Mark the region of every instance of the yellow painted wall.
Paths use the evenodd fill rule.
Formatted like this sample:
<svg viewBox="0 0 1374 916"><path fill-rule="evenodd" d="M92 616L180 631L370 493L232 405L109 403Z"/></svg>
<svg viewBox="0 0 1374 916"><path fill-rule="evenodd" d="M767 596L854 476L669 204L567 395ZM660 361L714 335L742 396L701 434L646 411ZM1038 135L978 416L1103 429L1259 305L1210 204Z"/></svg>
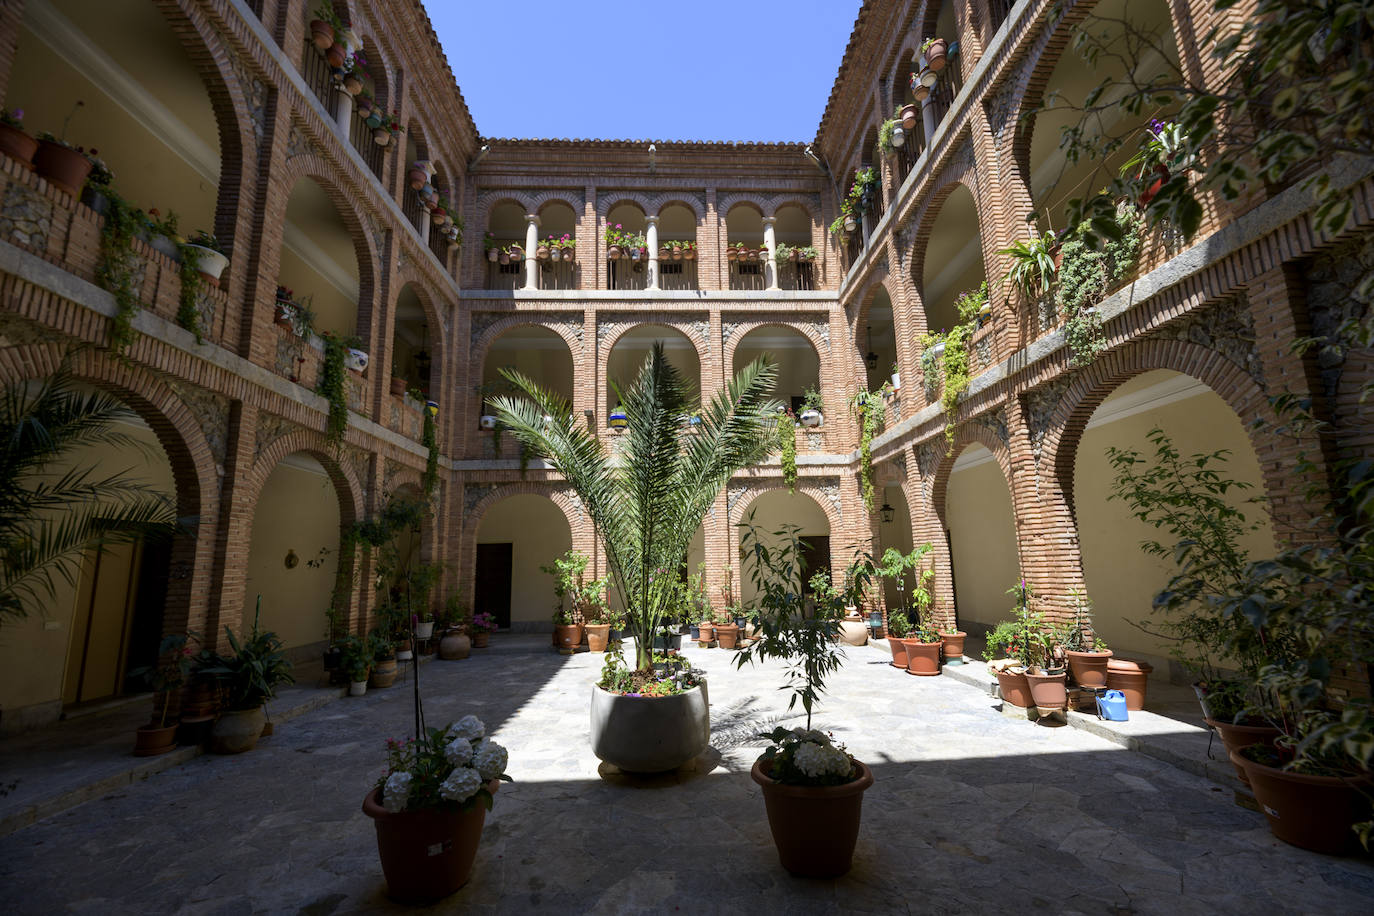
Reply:
<svg viewBox="0 0 1374 916"><path fill-rule="evenodd" d="M24 128L35 137L42 130L61 136L63 121L78 98L85 103L71 119L65 138L71 143L95 150L115 173L115 185L120 193L141 209L158 208L164 217L174 211L180 216L180 231L185 236L198 229L213 231L217 189L216 182L198 173L155 133L144 126L102 90L52 52L50 48L26 29L22 33L5 101L6 107L25 109ZM219 145L209 98L201 88L197 99L178 92L168 94L155 84L144 89L191 127L218 159ZM195 87L202 85L187 61L187 74ZM84 22L82 28L91 36L101 23Z"/></svg>
<svg viewBox="0 0 1374 916"><path fill-rule="evenodd" d="M534 380L542 386L552 389L570 402L573 398L573 366L571 354L560 339L558 349L544 348L493 347L485 359L483 379L484 383L495 383L504 385L505 380L501 373L502 369L512 369Z"/></svg>
<svg viewBox="0 0 1374 916"><path fill-rule="evenodd" d="M296 255L289 247L282 246L278 283L293 290L296 298L310 297L312 307L316 314L316 330L320 332L329 331L342 337L355 333L357 309L357 303L342 292Z"/></svg>
<svg viewBox="0 0 1374 916"><path fill-rule="evenodd" d="M997 461L993 460L951 473L946 496L946 522L954 571L957 620L961 627L970 622L991 625L1006 618L1013 601L1005 593L1020 577L1010 492Z"/></svg>
<svg viewBox="0 0 1374 916"><path fill-rule="evenodd" d="M554 609L554 578L540 571L540 566L548 565L571 548L571 533L563 512L548 497L532 494L519 494L508 498L491 507L478 528L477 543L512 543L511 623L528 622L549 623Z"/></svg>
<svg viewBox="0 0 1374 916"><path fill-rule="evenodd" d="M905 497L900 487L888 486L881 490L879 505L888 504L894 509L892 522L879 522L879 544L874 548L875 560L879 559L888 548L893 548L905 554L910 553L913 548L912 525ZM878 584L887 607L893 609L899 607L899 596L895 581L885 578ZM914 573L909 573L904 577L908 601L915 581Z"/></svg>
<svg viewBox="0 0 1374 916"><path fill-rule="evenodd" d="M812 348L761 348L752 341L746 339L734 354L734 370L738 372L758 357L765 356L773 362L776 368L777 379L773 388L773 396L790 406L790 397L801 397L809 387L819 388L819 358ZM770 332L783 333L780 329L767 328L759 333L766 337ZM827 405L834 413L841 405Z"/></svg>
<svg viewBox="0 0 1374 916"><path fill-rule="evenodd" d="M9 730L14 710L39 704L55 704L60 707L69 667L78 663L84 634L74 627L81 582L72 587L58 578L55 597L40 612L12 625L7 623L0 631L0 729ZM128 469L129 476L170 498L175 493L170 465L153 432L143 425L120 425L119 429L139 444L116 448L107 444L76 450L69 461L51 465L51 472L58 475L73 467L94 467L106 475ZM107 645L122 632L122 593L100 604L96 620L96 653L108 658L118 655L118 648ZM102 582L128 582L131 575L132 551L126 549L110 553L103 560ZM110 681L118 680L122 659L116 659L114 671L105 671Z"/></svg>
<svg viewBox="0 0 1374 916"><path fill-rule="evenodd" d="M276 467L264 485L254 511L244 608L243 629L251 627L257 596L262 594L261 628L276 632L288 649L325 640L327 622L325 614L331 603L338 563L340 514L336 492L321 466L309 457L298 453ZM292 570L287 568L284 561L290 549L300 560ZM307 563L320 557L321 547L328 551L319 567L311 568Z"/></svg>
<svg viewBox="0 0 1374 916"><path fill-rule="evenodd" d="M1168 645L1130 625L1129 620L1149 620L1152 597L1166 584L1174 564L1147 556L1138 548L1141 540L1153 536L1168 544L1167 537L1131 516L1128 507L1120 501L1107 501L1113 474L1105 453L1109 446L1136 448L1148 457L1154 448L1145 436L1155 426L1166 430L1183 456L1227 447L1234 452L1228 464L1231 477L1254 485L1245 496L1237 495L1237 506L1247 497L1264 494L1259 466L1240 420L1219 396L1205 388L1200 394L1087 430L1079 448L1074 477L1074 498L1087 592L1095 603L1095 628L1119 654L1156 659L1167 657ZM1253 561L1273 554L1273 532L1262 509L1253 507L1244 509L1248 517L1266 519L1262 529L1244 541ZM1177 373L1161 371L1138 377L1117 390L1117 396L1141 390L1148 385L1179 378Z"/></svg>
<svg viewBox="0 0 1374 916"><path fill-rule="evenodd" d="M764 542L775 546L779 540L771 535L784 524L800 525L800 537L830 535L829 521L820 506L808 496L779 489L766 492L753 501L744 511L741 520L746 519L751 511L755 512L753 522L763 533ZM751 606L758 596L758 590L752 579L754 564L751 557L746 563L742 555L740 563L740 594L745 606ZM832 565L841 546L831 543Z"/></svg>

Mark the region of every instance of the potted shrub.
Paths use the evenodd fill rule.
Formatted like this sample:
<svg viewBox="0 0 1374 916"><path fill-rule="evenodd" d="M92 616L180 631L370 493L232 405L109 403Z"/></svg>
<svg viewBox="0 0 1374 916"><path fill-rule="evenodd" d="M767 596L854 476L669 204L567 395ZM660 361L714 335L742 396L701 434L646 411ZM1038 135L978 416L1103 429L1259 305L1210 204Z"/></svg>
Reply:
<svg viewBox="0 0 1374 916"><path fill-rule="evenodd" d="M776 379L776 369L762 359L741 370L701 408L707 419L696 436L680 436L676 418L699 405L693 388L668 365L662 343L655 343L633 382L620 388L626 396L629 445L617 460L594 431L572 420L569 403L514 370L503 371L522 396L497 398L498 415L534 457L541 458L566 479L577 494L603 543L612 580L625 607L636 650L634 673L649 685L667 677L653 669L652 645L665 622L680 610L661 601L670 575L653 576L654 571L676 569L687 553L691 538L726 481L737 470L763 460L773 445L762 424L763 414L773 408L767 394ZM637 711L642 699L611 695L593 686L593 746L620 747L641 742L636 731L645 716L663 733L680 737L669 742L675 751L656 760L664 770L681 765L704 749L709 738L709 710L705 694L664 714L672 723L659 723L657 713ZM545 426L544 416L555 416L556 423Z"/></svg>
<svg viewBox="0 0 1374 916"><path fill-rule="evenodd" d="M22 121L24 114L23 109L0 109L0 151L19 162L31 171L34 167L32 160L38 148L38 141L24 131Z"/></svg>
<svg viewBox="0 0 1374 916"><path fill-rule="evenodd" d="M922 43L920 50L925 59L925 66L937 73L945 68L947 61L947 41L940 38L927 38Z"/></svg>
<svg viewBox="0 0 1374 916"><path fill-rule="evenodd" d="M617 224L613 227L608 224L604 233L604 238L607 249L607 259L612 260L618 260L622 253L622 249L626 246L627 233L624 232L622 224Z"/></svg>
<svg viewBox="0 0 1374 916"><path fill-rule="evenodd" d="M245 639L241 640L226 626L226 636L233 654L228 656L212 653L208 656L205 672L215 677L225 697L224 706L211 731L211 751L222 754L242 753L254 749L266 723L265 703L275 695L278 686L294 682L289 665L282 653L282 643L274 632L259 630L255 616L254 625Z"/></svg>
<svg viewBox="0 0 1374 916"><path fill-rule="evenodd" d="M903 641L908 661L907 670L909 674L920 676L937 676L941 674L940 654L942 647L942 641L938 633L930 623L918 616L908 637Z"/></svg>
<svg viewBox="0 0 1374 916"><path fill-rule="evenodd" d="M1070 600L1075 610L1075 621L1065 635L1064 649L1070 675L1076 685L1094 690L1107 686L1108 662L1113 653L1107 647L1104 641L1095 635L1092 625L1092 603L1088 596L1075 588L1070 590Z"/></svg>
<svg viewBox="0 0 1374 916"><path fill-rule="evenodd" d="M1137 201L1141 207L1147 207L1172 177L1172 169L1186 167L1185 141L1180 124L1152 118L1146 131L1147 137L1138 152L1122 166L1120 173L1123 177L1135 172L1135 180L1143 187Z"/></svg>
<svg viewBox="0 0 1374 916"><path fill-rule="evenodd" d="M814 428L822 427L824 421L823 408L823 399L819 391L814 387L809 387L803 395L803 408L799 416L799 421L803 427Z"/></svg>
<svg viewBox="0 0 1374 916"><path fill-rule="evenodd" d="M554 578L554 591L557 602L554 617L555 630L554 645L564 648L578 646L582 638L582 626L578 621L598 626L598 640L603 646L592 651L605 651L604 641L609 632L609 608L606 598L609 576L588 580L586 572L590 559L576 550L569 550L550 565L540 567L541 571ZM588 630L588 641L591 646L591 634Z"/></svg>
<svg viewBox="0 0 1374 916"><path fill-rule="evenodd" d="M910 631L910 623L904 611L897 610L889 613L887 629L888 633L887 638L893 657L892 666L903 670L907 670L908 660L903 640L907 637Z"/></svg>
<svg viewBox="0 0 1374 916"><path fill-rule="evenodd" d="M1040 236L1029 241L1017 240L1010 246L998 252L1011 258L1011 264L1003 280L1019 290L1028 302L1037 301L1049 291L1057 270L1055 256L1060 247L1060 241L1057 233L1048 230Z"/></svg>
<svg viewBox="0 0 1374 916"><path fill-rule="evenodd" d="M194 267L203 279L212 286L218 287L222 273L229 263L229 259L224 252L222 246L213 234L198 230L183 247L183 252L192 252L196 259Z"/></svg>
<svg viewBox="0 0 1374 916"><path fill-rule="evenodd" d="M33 163L38 174L54 186L77 198L92 168L92 162L84 149L65 140L65 132L72 117L84 103L78 100L63 122L63 132L60 137L44 131L38 135L38 148L33 157Z"/></svg>
<svg viewBox="0 0 1374 916"><path fill-rule="evenodd" d="M390 383L390 393L394 396L399 397L405 395L408 388L407 380L399 373L399 368L393 367Z"/></svg>
<svg viewBox="0 0 1374 916"><path fill-rule="evenodd" d="M1032 663L1025 672L1033 704L1040 710L1061 710L1067 705L1067 673L1064 666L1063 650L1058 641L1056 628L1043 626L1029 630L1028 637L1033 653Z"/></svg>
<svg viewBox="0 0 1374 916"><path fill-rule="evenodd" d="M384 689L393 686L399 674L399 667L397 663L397 650L390 633L384 626L379 625L369 633L367 639L372 651L372 662L368 684L371 689ZM392 616L392 610L385 606L377 610L378 616L384 619Z"/></svg>
<svg viewBox="0 0 1374 916"><path fill-rule="evenodd" d="M941 629L937 631L942 642L942 652L945 665L962 665L964 661L963 657L964 643L967 636L966 632L959 630L948 631Z"/></svg>
<svg viewBox="0 0 1374 916"><path fill-rule="evenodd" d="M491 808L500 780L511 781L506 772L508 750L485 736L485 725L471 714L443 728L426 729L418 738L402 741L387 739L387 769L363 801L362 811L374 821L379 855L390 899L407 904L431 903L451 894L468 882L487 811Z"/></svg>
<svg viewBox="0 0 1374 916"><path fill-rule="evenodd" d="M154 715L147 724L137 727L134 756L156 756L175 749L178 723L175 719L168 721L172 695L188 681L195 659L190 643L196 640L195 634L172 634L163 638L158 649L160 661L155 665L129 671L129 677L141 680L154 691Z"/></svg>
<svg viewBox="0 0 1374 916"><path fill-rule="evenodd" d="M349 696L363 696L366 692L375 654L370 641L349 633L339 641L339 647L341 651L340 666L349 684Z"/></svg>
<svg viewBox="0 0 1374 916"><path fill-rule="evenodd" d="M472 637L472 647L477 648L485 648L489 646L490 635L498 624L494 615L486 611L475 613L472 617L469 626Z"/></svg>
<svg viewBox="0 0 1374 916"><path fill-rule="evenodd" d="M782 660L789 664L790 710L800 703L806 713L806 727L790 730L779 727L763 736L773 742L755 762L750 776L762 788L769 825L782 866L795 876L830 879L849 872L860 826L863 794L873 781L872 771L822 732L811 728L813 707L824 691L825 678L839 667L844 657L834 643L845 606L860 606L874 569L867 557L856 552L846 571L843 588L833 587L823 571L811 579L815 611L803 614L799 587L803 547L796 526L785 526L773 545L765 542L751 512L741 526L741 552L758 591L761 638L738 653L738 667L757 658Z"/></svg>
<svg viewBox="0 0 1374 916"><path fill-rule="evenodd" d="M714 635L720 649L737 649L740 633L740 627L735 621L733 612L728 607L713 612Z"/></svg>

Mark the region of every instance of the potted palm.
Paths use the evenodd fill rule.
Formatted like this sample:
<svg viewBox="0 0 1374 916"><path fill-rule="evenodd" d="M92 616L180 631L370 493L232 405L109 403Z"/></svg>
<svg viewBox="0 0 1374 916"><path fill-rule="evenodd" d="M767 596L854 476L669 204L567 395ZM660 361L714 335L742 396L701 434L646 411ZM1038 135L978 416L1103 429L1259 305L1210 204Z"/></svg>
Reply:
<svg viewBox="0 0 1374 916"><path fill-rule="evenodd" d="M511 781L506 772L508 750L486 737L484 724L471 714L442 728L424 729L418 737L403 741L387 739L387 769L364 799L362 811L374 821L380 859L390 899L407 904L431 903L455 892L469 880L487 811L491 809L500 780Z"/></svg>
<svg viewBox="0 0 1374 916"><path fill-rule="evenodd" d="M812 729L812 714L825 689L825 677L837 670L845 657L835 644L845 607L861 605L874 571L870 559L857 551L847 569L842 587L834 587L824 572L817 573L810 582L815 607L807 612L801 587L803 546L797 525L785 525L768 537L757 527L752 511L741 525L741 546L746 568L757 588L761 637L738 654L737 667L762 659L777 659L788 663L789 711L800 703L806 714L806 726L790 730L780 727L762 735L772 743L752 766L751 778L761 787L770 828L782 866L795 876L832 879L850 871L861 819L863 794L873 783L872 771L821 731Z"/></svg>
<svg viewBox="0 0 1374 916"><path fill-rule="evenodd" d="M761 359L743 368L701 410L702 422L693 436L682 436L677 418L697 409L692 387L667 360L662 342L656 342L632 384L611 383L630 424L614 460L594 431L573 420L570 403L517 372L502 370L520 394L496 398L497 414L534 456L545 459L578 495L603 543L613 584L626 606L628 627L635 644L635 672L646 677L653 671L652 645L664 622L679 614L668 575L654 575L657 570L676 570L687 553L691 538L732 473L766 458L773 444L763 427L763 415L774 410L767 394L777 377L773 364ZM600 753L616 753L659 738L678 752L651 762L661 769L673 769L702 751L709 736L709 713L704 692L690 689L699 698L662 717L635 708L645 700L615 695L594 684L593 747Z"/></svg>
<svg viewBox="0 0 1374 916"><path fill-rule="evenodd" d="M226 636L233 654L228 656L212 653L205 671L216 678L225 695L225 707L211 730L211 751L230 755L254 749L266 723L265 703L275 696L277 687L294 682L289 665L282 653L282 643L274 632L258 630L256 613L253 627L243 640L226 627Z"/></svg>

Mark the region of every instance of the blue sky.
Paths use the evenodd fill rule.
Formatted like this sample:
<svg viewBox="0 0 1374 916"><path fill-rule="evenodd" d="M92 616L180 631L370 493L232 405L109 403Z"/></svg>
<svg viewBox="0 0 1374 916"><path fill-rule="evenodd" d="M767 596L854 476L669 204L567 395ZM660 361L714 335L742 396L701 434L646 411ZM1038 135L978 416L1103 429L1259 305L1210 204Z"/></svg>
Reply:
<svg viewBox="0 0 1374 916"><path fill-rule="evenodd" d="M479 131L487 137L707 140L808 141L813 138L862 0L686 0L641 4L630 0L427 0L426 7ZM574 93L581 85L592 88L592 95Z"/></svg>

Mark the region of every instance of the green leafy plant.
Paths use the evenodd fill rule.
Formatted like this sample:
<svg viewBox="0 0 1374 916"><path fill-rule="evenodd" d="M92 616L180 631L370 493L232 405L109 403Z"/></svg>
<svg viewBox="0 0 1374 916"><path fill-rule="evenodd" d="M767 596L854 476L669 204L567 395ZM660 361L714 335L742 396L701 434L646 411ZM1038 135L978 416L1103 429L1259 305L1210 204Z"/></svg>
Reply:
<svg viewBox="0 0 1374 916"><path fill-rule="evenodd" d="M196 655L190 644L198 641L198 634L192 632L169 634L162 639L158 649L159 662L154 665L138 668L128 672L128 677L143 681L162 701L156 727L166 727L171 698L175 692L187 682L196 663Z"/></svg>
<svg viewBox="0 0 1374 916"><path fill-rule="evenodd" d="M95 281L114 296L117 313L111 318L109 345L112 352L118 356L137 338L131 322L141 306L134 276L139 257L133 251L132 242L144 222L144 215L111 188L106 188L104 192L109 201L101 227L101 256L95 272Z"/></svg>
<svg viewBox="0 0 1374 916"><path fill-rule="evenodd" d="M1095 307L1130 274L1138 260L1143 238L1143 218L1131 207L1118 207L1115 218L1118 237L1103 240L1091 246L1087 242L1090 227L1081 225L1063 244L1063 259L1055 296L1056 311L1064 318L1065 337L1072 355L1071 362L1075 367L1087 366L1105 347L1101 318Z"/></svg>
<svg viewBox="0 0 1374 916"><path fill-rule="evenodd" d="M1040 236L1028 241L1017 239L1012 245L1000 250L999 254L1010 256L1012 263L1003 279L1003 283L1009 283L1023 294L1027 301L1035 301L1048 292L1053 282L1056 271L1054 255L1060 245L1058 233L1048 230Z"/></svg>
<svg viewBox="0 0 1374 916"><path fill-rule="evenodd" d="M872 512L874 494L872 456L872 440L886 421L886 400L884 395L890 391L890 386L885 385L873 392L861 390L850 398L849 406L860 427L860 485L865 507Z"/></svg>
<svg viewBox="0 0 1374 916"><path fill-rule="evenodd" d="M894 155L897 149L892 142L894 130L900 123L900 119L890 119L884 121L879 128L877 145L881 155Z"/></svg>
<svg viewBox="0 0 1374 916"><path fill-rule="evenodd" d="M258 630L256 617L253 626L245 638L238 637L226 626L225 633L233 654L227 656L212 652L203 671L214 677L225 692L227 710L236 711L257 709L275 696L277 687L294 682L290 665L282 651L282 641L274 632Z"/></svg>
<svg viewBox="0 0 1374 916"><path fill-rule="evenodd" d="M765 422L777 407L766 395L776 380L776 368L762 358L743 368L702 410L702 421L690 435L679 425L679 418L697 406L694 392L666 359L662 342L655 344L632 385L611 384L630 421L619 456L613 461L596 434L573 420L567 400L511 369L502 373L525 397L497 397L495 404L499 416L518 437L565 478L582 501L602 539L615 586L628 607L629 625L636 639L637 668L650 665L650 647L662 621L677 609L665 604L666 582L674 579L691 538L722 487L738 469L760 462L774 447Z"/></svg>
<svg viewBox="0 0 1374 916"><path fill-rule="evenodd" d="M794 492L798 480L797 463L796 432L798 425L790 410L780 415L777 422L777 438L780 455L780 462L784 481L789 492Z"/></svg>
<svg viewBox="0 0 1374 916"><path fill-rule="evenodd" d="M181 327L192 332L198 345L203 343L203 331L199 306L199 300L204 287L204 281L198 269L201 255L191 244L178 244L180 287L176 320Z"/></svg>
<svg viewBox="0 0 1374 916"><path fill-rule="evenodd" d="M79 460L82 452L91 447L143 448L139 441L118 430L121 424L134 418L133 412L107 393L80 391L65 360L56 373L36 385L21 383L6 387L0 395L0 623L18 621L56 599L59 582L74 587L78 581L85 551L173 536L178 530L175 504L127 471L103 473L96 465Z"/></svg>
<svg viewBox="0 0 1374 916"><path fill-rule="evenodd" d="M803 402L802 407L803 411L812 410L819 412L824 413L824 401L821 393L816 386L810 386L805 391L803 395Z"/></svg>
<svg viewBox="0 0 1374 916"><path fill-rule="evenodd" d="M1077 588L1071 588L1068 597L1074 612L1074 620L1071 626L1066 629L1061 640L1064 649L1068 651L1094 652L1107 652L1108 648L1105 641L1096 634L1092 623L1093 603L1086 593Z"/></svg>
<svg viewBox="0 0 1374 916"><path fill-rule="evenodd" d="M345 352L348 348L345 341L327 333L322 336L324 352L315 391L327 400L329 406L325 429L325 439L329 446L337 451L342 446L348 423L348 410L346 386Z"/></svg>
<svg viewBox="0 0 1374 916"><path fill-rule="evenodd" d="M896 611L888 613L888 619L887 630L893 636L899 639L907 637L911 629L911 624L906 614L901 611Z"/></svg>
<svg viewBox="0 0 1374 916"><path fill-rule="evenodd" d="M591 559L575 550L569 550L550 565L541 566L539 570L555 578L555 587L554 623L562 625L570 625L580 621L595 624L608 623L610 610L607 600L607 591L610 586L610 577L602 577L588 580L585 573Z"/></svg>
<svg viewBox="0 0 1374 916"><path fill-rule="evenodd" d="M439 449L437 437L437 425L429 409L424 409L422 420L422 443L427 450L425 470L422 477L421 489L427 499L432 499L437 491L438 483L438 469Z"/></svg>
<svg viewBox="0 0 1374 916"><path fill-rule="evenodd" d="M874 568L879 577L892 581L898 593L898 612L903 621L910 621L909 613L914 602L918 622L925 620L932 601L928 586L934 574L933 570L923 568L925 558L934 547L929 543L925 543L904 554L895 548L887 548ZM912 574L914 582L909 602L906 590L907 574Z"/></svg>
<svg viewBox="0 0 1374 916"><path fill-rule="evenodd" d="M817 572L810 581L814 611L805 609L802 584L804 547L797 525L785 525L768 536L757 526L752 510L741 524L741 549L746 570L757 589L760 639L738 652L735 664L740 668L759 659L776 659L787 663L786 679L790 692L789 711L800 703L807 715L806 729L810 729L813 711L825 688L826 678L840 667L844 658L835 643L846 607L861 605L872 578L872 558L855 549L841 587L831 587L828 572Z"/></svg>

